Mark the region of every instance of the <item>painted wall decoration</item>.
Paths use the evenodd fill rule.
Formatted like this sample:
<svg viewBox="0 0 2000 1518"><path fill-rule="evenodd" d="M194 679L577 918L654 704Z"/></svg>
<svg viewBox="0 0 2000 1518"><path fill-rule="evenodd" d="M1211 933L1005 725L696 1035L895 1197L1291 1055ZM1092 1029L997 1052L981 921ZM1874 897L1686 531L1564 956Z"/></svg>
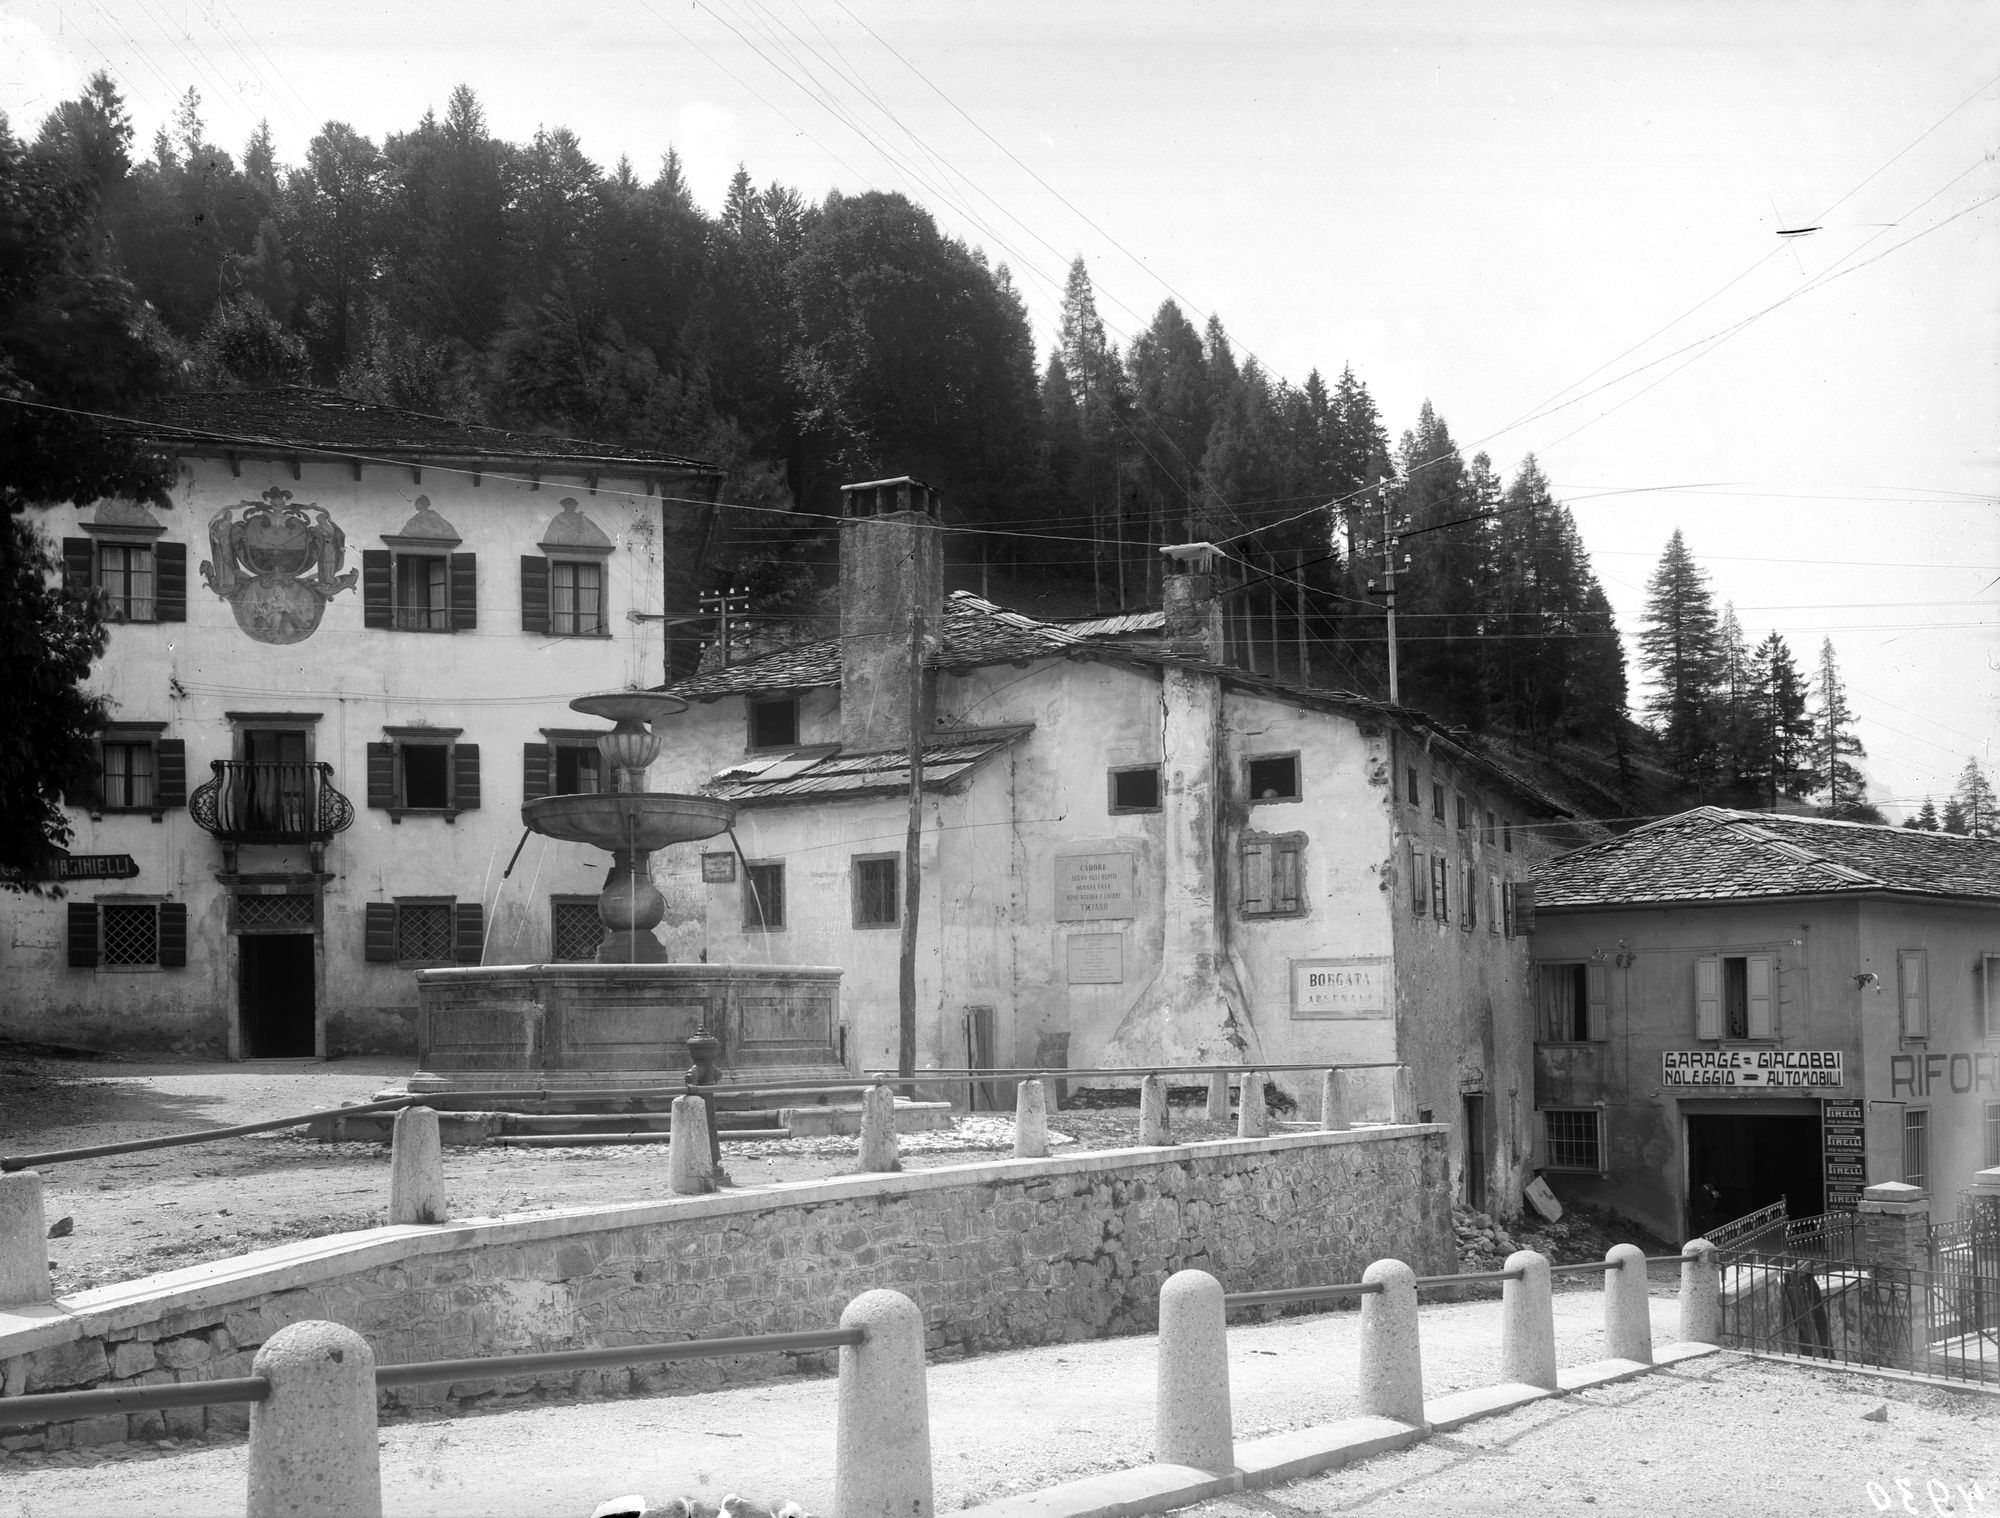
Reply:
<svg viewBox="0 0 2000 1518"><path fill-rule="evenodd" d="M213 558L199 565L203 581L219 597L230 603L240 629L257 641L280 645L303 641L318 628L326 602L341 591L354 589L360 570L343 570L345 535L325 509L308 503L293 504L291 492L272 486L256 501L244 501L215 513L208 526Z"/></svg>

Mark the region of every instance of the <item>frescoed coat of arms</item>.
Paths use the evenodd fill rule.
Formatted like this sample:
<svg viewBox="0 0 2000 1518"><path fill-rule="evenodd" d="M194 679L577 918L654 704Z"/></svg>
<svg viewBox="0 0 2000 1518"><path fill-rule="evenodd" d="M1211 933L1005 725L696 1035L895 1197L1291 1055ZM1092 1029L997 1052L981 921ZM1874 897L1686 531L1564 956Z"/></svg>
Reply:
<svg viewBox="0 0 2000 1518"><path fill-rule="evenodd" d="M327 600L357 584L359 569L342 570L346 536L325 509L308 503L293 504L291 492L272 486L257 501L244 501L215 513L208 528L213 558L200 564L201 578L216 595L229 602L240 628L256 641L286 645L307 639L318 628Z"/></svg>

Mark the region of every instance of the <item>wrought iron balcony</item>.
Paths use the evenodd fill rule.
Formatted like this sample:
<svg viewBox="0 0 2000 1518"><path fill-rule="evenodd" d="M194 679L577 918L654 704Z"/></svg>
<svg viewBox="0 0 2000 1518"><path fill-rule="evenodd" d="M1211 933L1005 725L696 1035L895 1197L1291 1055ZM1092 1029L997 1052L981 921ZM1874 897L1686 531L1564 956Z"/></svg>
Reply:
<svg viewBox="0 0 2000 1518"><path fill-rule="evenodd" d="M331 764L220 759L210 764L214 776L191 794L188 808L197 825L227 844L323 844L354 821L351 801L331 784Z"/></svg>

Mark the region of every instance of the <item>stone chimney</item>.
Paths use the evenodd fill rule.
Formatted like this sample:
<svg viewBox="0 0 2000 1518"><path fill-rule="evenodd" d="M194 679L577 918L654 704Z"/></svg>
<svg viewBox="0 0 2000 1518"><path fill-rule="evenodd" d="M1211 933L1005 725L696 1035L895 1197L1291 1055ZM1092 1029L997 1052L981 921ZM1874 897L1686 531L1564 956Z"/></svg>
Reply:
<svg viewBox="0 0 2000 1518"><path fill-rule="evenodd" d="M1225 662L1224 632L1220 599L1219 551L1205 542L1163 547L1160 551L1168 559L1163 585L1164 631L1167 648L1174 654L1218 664Z"/></svg>
<svg viewBox="0 0 2000 1518"><path fill-rule="evenodd" d="M919 721L926 730L931 720L933 683L912 666L912 618L921 617L924 642L934 648L943 630L943 561L939 492L908 476L842 487L840 607L842 651L841 736L844 748L861 752L903 748L909 743L911 681L921 679Z"/></svg>

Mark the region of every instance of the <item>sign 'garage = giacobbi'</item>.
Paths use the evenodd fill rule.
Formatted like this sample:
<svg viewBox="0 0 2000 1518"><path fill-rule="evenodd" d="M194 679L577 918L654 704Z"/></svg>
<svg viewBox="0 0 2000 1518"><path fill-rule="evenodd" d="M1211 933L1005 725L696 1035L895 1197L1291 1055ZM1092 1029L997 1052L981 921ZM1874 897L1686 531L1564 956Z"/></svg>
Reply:
<svg viewBox="0 0 2000 1518"><path fill-rule="evenodd" d="M1843 1053L1836 1050L1723 1049L1719 1050L1663 1050L1662 1086L1668 1089L1714 1088L1767 1090L1841 1088L1844 1084Z"/></svg>

